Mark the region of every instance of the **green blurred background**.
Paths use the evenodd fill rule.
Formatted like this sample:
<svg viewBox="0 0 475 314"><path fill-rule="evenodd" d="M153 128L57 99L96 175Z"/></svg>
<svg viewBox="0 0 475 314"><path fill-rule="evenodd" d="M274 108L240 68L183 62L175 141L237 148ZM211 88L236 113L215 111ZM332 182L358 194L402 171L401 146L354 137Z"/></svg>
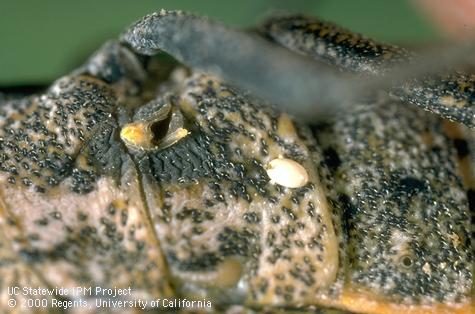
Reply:
<svg viewBox="0 0 475 314"><path fill-rule="evenodd" d="M439 36L424 16L420 15L409 0L240 0L236 1L214 0L142 0L138 1L104 0L99 1L87 0L76 1L56 0L29 1L23 0L0 0L0 86L9 86L47 83L77 66L103 42L107 39L117 37L124 28L140 17L161 8L186 10L208 15L230 25L242 27L252 25L273 12L289 11L306 13L330 20L377 39L395 43L419 43L435 41Z"/></svg>

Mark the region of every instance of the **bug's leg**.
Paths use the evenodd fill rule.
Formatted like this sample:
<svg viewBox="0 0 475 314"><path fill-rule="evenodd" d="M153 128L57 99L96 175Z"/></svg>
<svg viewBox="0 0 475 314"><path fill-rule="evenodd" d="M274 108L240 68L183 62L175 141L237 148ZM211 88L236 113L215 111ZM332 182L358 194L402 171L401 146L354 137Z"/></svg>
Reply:
<svg viewBox="0 0 475 314"><path fill-rule="evenodd" d="M128 47L118 41L110 40L104 44L80 67L73 72L72 75L82 75L91 76L107 83L115 90L117 98L117 118L120 124L126 123L137 107L155 98L157 93L160 93L159 88L165 82L167 82L171 72L176 66L176 62L170 58L166 58L162 56L151 58L147 56L137 54ZM166 86L162 90L166 90Z"/></svg>
<svg viewBox="0 0 475 314"><path fill-rule="evenodd" d="M400 88L393 89L393 95L404 101L438 114L445 118L455 122L461 123L471 128L475 128L475 75L461 72L454 74L440 75L430 78L414 79L406 83Z"/></svg>
<svg viewBox="0 0 475 314"><path fill-rule="evenodd" d="M292 50L338 67L347 72L382 76L386 76L387 81L391 81L391 75L398 66L404 66L413 60L414 55L404 49L391 45L379 43L328 22L321 21L314 18L303 16L285 16L271 19L260 28L260 33L268 39ZM475 127L475 76L470 74L457 72L449 75L438 75L427 77L426 75L416 74L417 79L410 79L401 86L395 86L392 90L394 96L406 102L411 103L449 119L466 125L472 128ZM410 67L406 66L407 74L410 78ZM373 80L374 86L380 84Z"/></svg>
<svg viewBox="0 0 475 314"><path fill-rule="evenodd" d="M351 75L344 75L322 63L318 63L267 42L257 36L228 28L223 25L204 18L178 11L167 11L163 10L147 16L130 27L122 36L122 41L128 44L140 54L152 55L160 51L165 51L186 65L198 69L205 70L277 104L285 111L305 120L325 119L339 111L345 105L348 98L359 94L363 81L351 79ZM315 99L320 100L316 106Z"/></svg>
<svg viewBox="0 0 475 314"><path fill-rule="evenodd" d="M144 82L147 75L144 68L144 60L140 60L138 56L136 55L128 48L113 40L107 42L96 52L88 60L81 68L76 71L78 73L87 73L104 81L111 84L116 83L122 80L128 80L136 82L139 84Z"/></svg>
<svg viewBox="0 0 475 314"><path fill-rule="evenodd" d="M322 60L332 65L354 73L382 74L391 64L395 65L409 60L411 56L410 52L402 48L396 46L381 44L375 42L359 34L353 32L329 22L319 20L311 17L300 15L271 18L258 28L258 32L264 37L285 47L318 60Z"/></svg>

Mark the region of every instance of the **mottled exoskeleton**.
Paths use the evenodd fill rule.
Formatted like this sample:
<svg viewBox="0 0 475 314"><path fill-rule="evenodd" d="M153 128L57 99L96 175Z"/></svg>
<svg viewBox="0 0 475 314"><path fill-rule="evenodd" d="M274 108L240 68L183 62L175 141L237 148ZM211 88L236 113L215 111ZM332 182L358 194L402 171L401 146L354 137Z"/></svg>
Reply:
<svg viewBox="0 0 475 314"><path fill-rule="evenodd" d="M422 76L371 90L358 82L375 78L387 81L388 69L410 62L412 55L404 49L375 43L331 24L300 16L274 18L250 33L232 30L206 19L179 12L162 11L146 17L127 30L119 41L108 42L83 66L52 84L45 92L23 97L2 96L0 122L0 308L5 311L23 313L26 308L8 308L7 286L78 287L131 287L132 295L122 296L122 301L163 299L177 297L211 301L214 307L197 310L238 312L313 311L319 307L369 313L469 313L473 308L473 260L470 211L474 205L473 129L475 124L474 83L471 74L456 73L429 78ZM180 62L171 64L149 56L165 50ZM315 118L315 111L327 118L308 125L300 122L305 115ZM298 180L284 180L298 171ZM337 115L332 107L345 109Z"/></svg>

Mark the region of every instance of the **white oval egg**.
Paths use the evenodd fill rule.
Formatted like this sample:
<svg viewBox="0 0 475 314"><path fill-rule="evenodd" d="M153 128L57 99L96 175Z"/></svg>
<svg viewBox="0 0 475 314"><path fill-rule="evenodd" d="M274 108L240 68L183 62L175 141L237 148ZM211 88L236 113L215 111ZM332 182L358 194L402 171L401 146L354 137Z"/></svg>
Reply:
<svg viewBox="0 0 475 314"><path fill-rule="evenodd" d="M276 183L285 187L292 188L296 188L304 186L308 181L308 174L306 170L302 165L295 161L290 159L284 158L277 158L268 163L267 168L266 166L267 173L272 183Z"/></svg>

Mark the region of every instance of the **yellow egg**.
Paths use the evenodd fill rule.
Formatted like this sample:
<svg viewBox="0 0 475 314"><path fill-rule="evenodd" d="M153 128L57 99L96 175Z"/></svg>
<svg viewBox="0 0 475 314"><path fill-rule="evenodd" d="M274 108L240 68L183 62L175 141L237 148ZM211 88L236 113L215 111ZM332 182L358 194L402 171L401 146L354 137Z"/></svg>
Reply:
<svg viewBox="0 0 475 314"><path fill-rule="evenodd" d="M137 147L146 147L150 146L151 139L151 135L147 128L144 124L140 123L129 123L123 127L120 133L120 137L126 144Z"/></svg>

